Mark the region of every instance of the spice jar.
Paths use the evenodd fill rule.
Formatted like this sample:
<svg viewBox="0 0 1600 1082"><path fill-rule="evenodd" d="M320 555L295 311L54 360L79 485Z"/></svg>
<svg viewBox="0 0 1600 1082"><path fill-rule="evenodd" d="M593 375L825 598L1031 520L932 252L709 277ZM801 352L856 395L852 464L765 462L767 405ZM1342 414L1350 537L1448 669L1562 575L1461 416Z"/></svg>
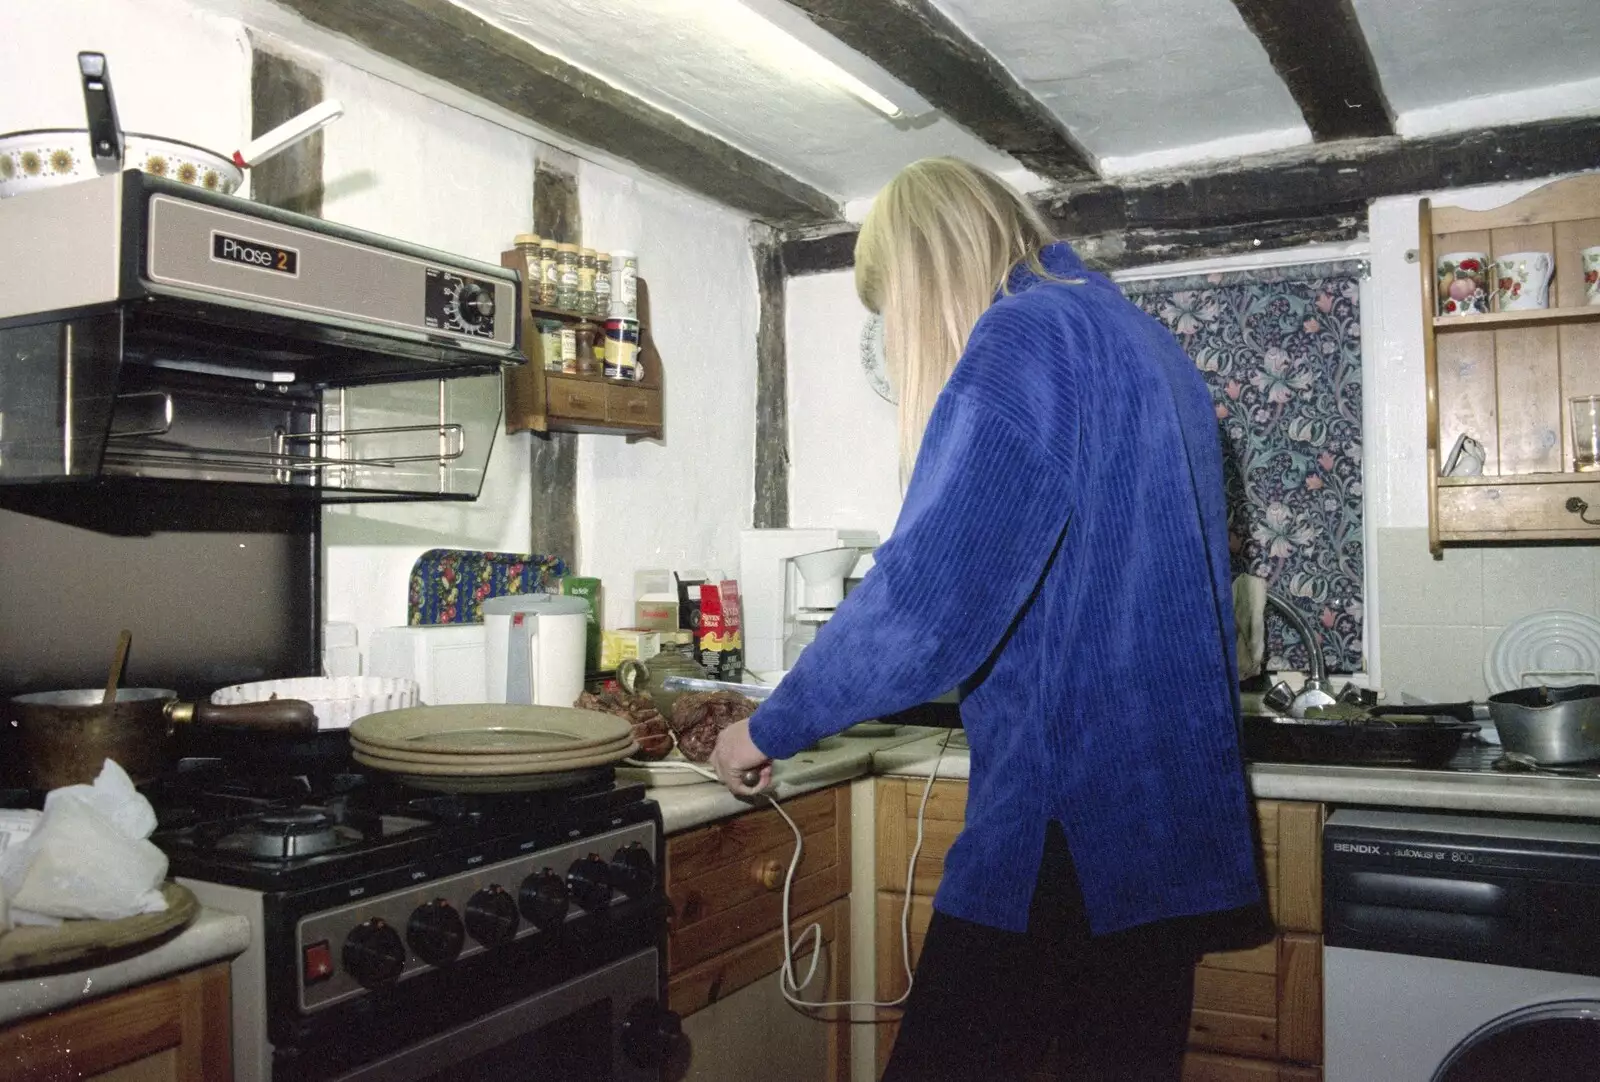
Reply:
<svg viewBox="0 0 1600 1082"><path fill-rule="evenodd" d="M560 342L561 372L565 374L574 375L579 373L576 328L571 324L561 324L559 332Z"/></svg>
<svg viewBox="0 0 1600 1082"><path fill-rule="evenodd" d="M555 305L559 275L557 243L551 238L542 238L539 246L540 275L538 286L538 304L542 307L549 308Z"/></svg>
<svg viewBox="0 0 1600 1082"><path fill-rule="evenodd" d="M613 317L607 320L605 326L606 347L603 374L608 378L624 381L635 381L638 377L637 354L639 342L639 325L636 320Z"/></svg>
<svg viewBox="0 0 1600 1082"><path fill-rule="evenodd" d="M603 321L610 314L611 283L611 253L597 252L596 257L595 299L593 312L594 317Z"/></svg>
<svg viewBox="0 0 1600 1082"><path fill-rule="evenodd" d="M577 310L579 274L578 266L579 252L577 244L558 244L558 274L555 307L564 311L571 312Z"/></svg>
<svg viewBox="0 0 1600 1082"><path fill-rule="evenodd" d="M540 354L543 367L546 371L560 372L561 368L560 351L561 351L560 332L562 324L558 320L546 319L537 319L535 325L539 339Z"/></svg>
<svg viewBox="0 0 1600 1082"><path fill-rule="evenodd" d="M585 316L595 315L596 283L597 263L595 250L583 248L579 250L578 271L577 302L575 310Z"/></svg>
<svg viewBox="0 0 1600 1082"><path fill-rule="evenodd" d="M542 273L539 252L542 238L534 234L519 234L514 237L513 244L519 254L525 296L530 304L537 303Z"/></svg>
<svg viewBox="0 0 1600 1082"><path fill-rule="evenodd" d="M602 339L603 329L595 323L585 320L573 327L576 343L577 372L586 375L596 375L601 373L602 365L595 355L596 341Z"/></svg>
<svg viewBox="0 0 1600 1082"><path fill-rule="evenodd" d="M611 290L609 316L632 320L637 319L637 283L638 263L636 254L630 251L616 251L611 254Z"/></svg>

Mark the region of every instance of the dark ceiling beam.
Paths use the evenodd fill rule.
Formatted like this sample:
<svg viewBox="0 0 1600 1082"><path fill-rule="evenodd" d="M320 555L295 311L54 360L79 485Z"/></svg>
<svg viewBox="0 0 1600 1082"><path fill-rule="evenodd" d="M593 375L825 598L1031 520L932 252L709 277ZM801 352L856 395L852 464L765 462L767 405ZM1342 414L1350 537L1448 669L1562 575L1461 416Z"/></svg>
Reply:
<svg viewBox="0 0 1600 1082"><path fill-rule="evenodd" d="M1293 233L1293 223L1317 223L1364 212L1366 204L1375 198L1554 176L1600 168L1600 116L1587 116L1407 140L1395 138L1347 141L1238 160L1227 167L1140 176L1119 181L1068 186L1035 200L1060 236L1070 239L1131 235L1147 230L1154 236L1192 231L1229 231L1244 239L1264 238L1262 246ZM841 269L852 265L854 233L846 228L793 234L784 247L785 264L791 274Z"/></svg>
<svg viewBox="0 0 1600 1082"><path fill-rule="evenodd" d="M882 68L980 140L1011 156L1039 175L1059 181L1097 176L1095 160L1076 142L1063 124L991 55L928 0L788 0L817 25Z"/></svg>
<svg viewBox="0 0 1600 1082"><path fill-rule="evenodd" d="M838 218L840 208L831 197L768 163L566 63L446 0L279 0L284 5L315 24L344 35L367 48L503 108L539 126L632 163L667 180L761 219L790 225Z"/></svg>
<svg viewBox="0 0 1600 1082"><path fill-rule="evenodd" d="M1287 85L1316 141L1387 136L1394 134L1393 122L1366 39L1358 22L1352 0L1232 0L1236 8L1265 49L1274 68Z"/></svg>

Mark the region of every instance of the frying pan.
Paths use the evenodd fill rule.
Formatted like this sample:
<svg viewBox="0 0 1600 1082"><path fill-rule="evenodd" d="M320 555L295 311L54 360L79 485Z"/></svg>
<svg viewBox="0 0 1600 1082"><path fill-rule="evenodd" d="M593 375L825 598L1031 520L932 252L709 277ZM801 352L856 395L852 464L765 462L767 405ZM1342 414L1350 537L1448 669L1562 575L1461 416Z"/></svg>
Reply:
<svg viewBox="0 0 1600 1082"><path fill-rule="evenodd" d="M323 102L227 155L174 138L121 131L112 90L108 63L103 53L78 53L88 124L87 129L40 129L0 134L0 199L131 168L231 195L243 183L244 170L268 159L340 117L344 108L336 101Z"/></svg>
<svg viewBox="0 0 1600 1082"><path fill-rule="evenodd" d="M4 715L13 745L12 758L20 769L18 782L40 791L94 780L105 758L115 759L136 783L151 780L166 770L175 755L174 734L180 729L214 730L231 734L234 742L271 734L296 737L317 735L317 718L309 703L288 698L226 707L206 702L180 702L176 693L167 689L117 688L115 701L105 705L103 687L38 693L14 697L4 705ZM343 730L336 732L341 744L347 744Z"/></svg>
<svg viewBox="0 0 1600 1082"><path fill-rule="evenodd" d="M1534 687L1516 689L1490 696L1486 705L1470 702L1377 710L1373 713L1401 711L1449 715L1464 719L1483 716L1485 710L1494 723L1505 751L1526 756L1541 766L1600 760L1600 684L1556 688Z"/></svg>
<svg viewBox="0 0 1600 1082"><path fill-rule="evenodd" d="M1309 721L1252 714L1244 716L1242 733L1245 756L1252 761L1404 767L1440 767L1448 763L1457 752L1464 737L1479 732L1479 725L1443 716L1397 722L1377 718L1357 721ZM1419 711L1434 712L1434 707L1408 707L1404 712L1415 716Z"/></svg>

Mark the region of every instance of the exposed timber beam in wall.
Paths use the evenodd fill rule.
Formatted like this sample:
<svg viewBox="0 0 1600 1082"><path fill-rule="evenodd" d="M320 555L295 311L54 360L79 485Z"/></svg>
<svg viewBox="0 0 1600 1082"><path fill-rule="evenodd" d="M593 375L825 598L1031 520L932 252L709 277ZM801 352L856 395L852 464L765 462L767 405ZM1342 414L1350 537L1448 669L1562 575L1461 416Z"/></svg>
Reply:
<svg viewBox="0 0 1600 1082"><path fill-rule="evenodd" d="M789 526L788 493L787 381L785 316L786 276L780 247L775 237L765 236L766 231L757 227L752 247L758 289L759 317L757 341L757 372L755 482L753 524L755 528L781 528Z"/></svg>
<svg viewBox="0 0 1600 1082"><path fill-rule="evenodd" d="M1393 135L1395 130L1372 57L1351 0L1233 0L1234 4L1265 49L1275 70L1287 85L1316 141Z"/></svg>
<svg viewBox="0 0 1600 1082"><path fill-rule="evenodd" d="M1284 247L1301 227L1321 229L1341 218L1364 215L1366 203L1374 198L1546 177L1600 167L1600 116L1587 116L1407 140L1396 138L1352 140L1237 160L1226 167L1157 174L1110 182L1070 185L1035 200L1060 234L1070 239L1145 234L1149 237L1197 232L1212 238L1262 239L1262 246ZM852 264L854 232L842 228L822 235L791 234L782 251L790 275L840 269ZM1129 250L1151 245L1129 242Z"/></svg>
<svg viewBox="0 0 1600 1082"><path fill-rule="evenodd" d="M631 162L670 181L760 219L783 223L820 222L839 216L839 208L831 197L773 166L565 62L447 0L279 0L284 5L315 24L348 37L363 46L510 111L542 127Z"/></svg>
<svg viewBox="0 0 1600 1082"><path fill-rule="evenodd" d="M929 0L789 0L819 26L878 65L981 140L1010 155L1041 176L1060 181L1093 177L1097 172L1093 159L1079 146L1061 122L1011 76L995 57L975 42Z"/></svg>

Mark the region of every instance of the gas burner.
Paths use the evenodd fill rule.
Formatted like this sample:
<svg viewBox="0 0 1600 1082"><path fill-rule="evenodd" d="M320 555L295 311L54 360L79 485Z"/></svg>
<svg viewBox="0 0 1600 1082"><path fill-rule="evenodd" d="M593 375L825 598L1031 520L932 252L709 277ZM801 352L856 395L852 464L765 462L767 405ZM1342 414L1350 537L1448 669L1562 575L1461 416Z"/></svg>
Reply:
<svg viewBox="0 0 1600 1082"><path fill-rule="evenodd" d="M299 809L262 814L242 834L248 851L255 856L268 859L292 859L328 851L344 843L332 819L319 809Z"/></svg>

